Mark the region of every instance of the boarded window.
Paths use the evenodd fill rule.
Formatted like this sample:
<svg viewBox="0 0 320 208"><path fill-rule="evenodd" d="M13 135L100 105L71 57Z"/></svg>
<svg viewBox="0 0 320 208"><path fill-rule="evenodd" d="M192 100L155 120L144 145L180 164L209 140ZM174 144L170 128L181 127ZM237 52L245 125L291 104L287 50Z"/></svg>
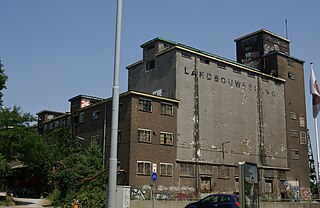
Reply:
<svg viewBox="0 0 320 208"><path fill-rule="evenodd" d="M229 179L230 177L230 171L228 166L222 165L220 166L218 166L218 178L223 179Z"/></svg>
<svg viewBox="0 0 320 208"><path fill-rule="evenodd" d="M265 180L265 188L264 192L267 193L272 193L273 191L273 181L271 180Z"/></svg>
<svg viewBox="0 0 320 208"><path fill-rule="evenodd" d="M201 193L210 193L212 192L211 185L211 177L201 177L200 186Z"/></svg>

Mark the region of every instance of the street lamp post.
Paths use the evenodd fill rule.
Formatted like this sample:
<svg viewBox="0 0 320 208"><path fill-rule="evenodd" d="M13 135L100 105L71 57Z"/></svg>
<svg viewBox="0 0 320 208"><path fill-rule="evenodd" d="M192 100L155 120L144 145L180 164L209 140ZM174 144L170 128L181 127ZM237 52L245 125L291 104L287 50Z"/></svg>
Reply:
<svg viewBox="0 0 320 208"><path fill-rule="evenodd" d="M116 31L115 46L114 69L114 73L112 97L112 112L111 135L110 154L109 163L109 167L108 190L108 196L106 206L106 208L116 208L116 196L117 174L117 145L118 123L119 101L119 76L120 54L120 46L121 28L122 6L122 0L117 0L117 8Z"/></svg>
<svg viewBox="0 0 320 208"><path fill-rule="evenodd" d="M226 141L221 144L221 148L223 159L225 159L225 152L224 145L230 142L230 140Z"/></svg>

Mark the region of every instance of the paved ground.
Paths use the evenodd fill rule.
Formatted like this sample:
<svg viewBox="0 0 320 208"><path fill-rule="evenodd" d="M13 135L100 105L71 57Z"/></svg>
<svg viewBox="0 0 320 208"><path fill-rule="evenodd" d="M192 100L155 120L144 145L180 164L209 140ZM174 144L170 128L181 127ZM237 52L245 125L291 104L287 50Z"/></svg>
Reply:
<svg viewBox="0 0 320 208"><path fill-rule="evenodd" d="M0 208L8 208L12 207L25 208L41 208L48 207L49 205L49 201L45 199L37 199L19 198L14 198L14 200L16 204L16 206L0 206Z"/></svg>

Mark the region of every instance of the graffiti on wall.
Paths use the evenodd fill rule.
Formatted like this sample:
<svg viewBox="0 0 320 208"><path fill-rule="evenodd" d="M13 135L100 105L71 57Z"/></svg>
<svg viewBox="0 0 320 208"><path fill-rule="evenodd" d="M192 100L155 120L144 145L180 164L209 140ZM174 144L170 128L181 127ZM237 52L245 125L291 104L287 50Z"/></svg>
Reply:
<svg viewBox="0 0 320 208"><path fill-rule="evenodd" d="M306 200L310 200L311 198L311 192L310 188L306 187L300 187L300 181L296 180L291 180L293 181L288 181L285 183L286 189L286 198L296 200L294 201Z"/></svg>
<svg viewBox="0 0 320 208"><path fill-rule="evenodd" d="M176 186L172 186L168 187L161 185L157 185L159 186L155 187L154 194L155 199L158 200L180 199L186 199L195 198L195 190L193 187L183 186L182 187ZM131 199L138 200L148 200L152 198L152 189L150 185L144 185L143 187L139 188L132 188L131 191Z"/></svg>
<svg viewBox="0 0 320 208"><path fill-rule="evenodd" d="M267 54L274 51L279 51L280 49L278 45L274 44L272 45L268 44L264 44L264 54Z"/></svg>
<svg viewBox="0 0 320 208"><path fill-rule="evenodd" d="M258 68L259 68L260 65L262 61L262 59L259 51L250 51L245 53L245 58L243 58L241 59L241 63L251 67Z"/></svg>

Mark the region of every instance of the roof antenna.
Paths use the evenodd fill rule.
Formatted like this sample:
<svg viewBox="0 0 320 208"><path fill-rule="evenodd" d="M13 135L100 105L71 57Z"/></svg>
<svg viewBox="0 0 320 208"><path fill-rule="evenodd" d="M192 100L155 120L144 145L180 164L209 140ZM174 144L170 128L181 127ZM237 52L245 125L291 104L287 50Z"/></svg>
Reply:
<svg viewBox="0 0 320 208"><path fill-rule="evenodd" d="M288 39L288 23L287 19L285 19L285 23L286 35L286 39Z"/></svg>

